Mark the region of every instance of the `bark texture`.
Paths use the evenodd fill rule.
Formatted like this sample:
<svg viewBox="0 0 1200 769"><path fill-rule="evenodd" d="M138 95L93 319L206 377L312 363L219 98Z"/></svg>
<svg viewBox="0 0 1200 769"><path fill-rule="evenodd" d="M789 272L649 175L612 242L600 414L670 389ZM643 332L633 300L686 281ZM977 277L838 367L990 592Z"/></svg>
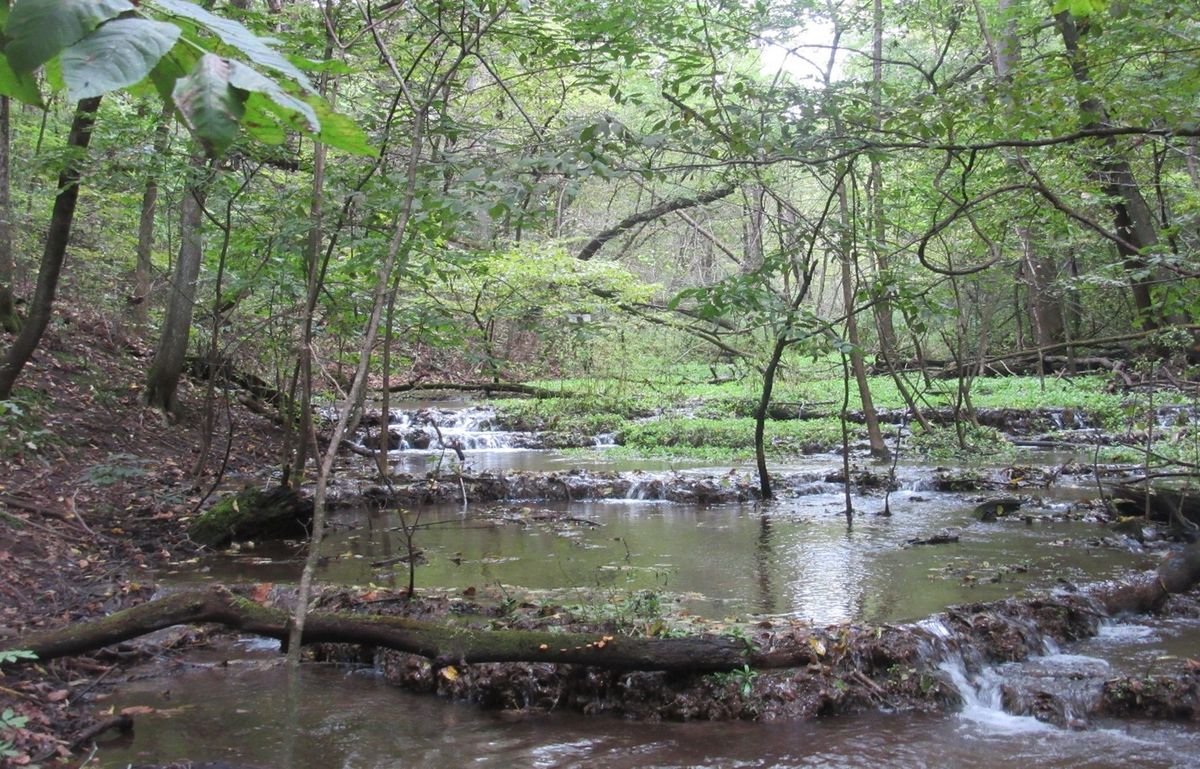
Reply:
<svg viewBox="0 0 1200 769"><path fill-rule="evenodd" d="M195 303L197 283L203 255L202 225L207 181L202 171L203 157L195 156L192 163L195 174L184 195L181 207L180 246L172 277L172 285L158 345L149 369L144 397L147 404L170 415L178 412L177 389L186 359L187 346Z"/></svg>

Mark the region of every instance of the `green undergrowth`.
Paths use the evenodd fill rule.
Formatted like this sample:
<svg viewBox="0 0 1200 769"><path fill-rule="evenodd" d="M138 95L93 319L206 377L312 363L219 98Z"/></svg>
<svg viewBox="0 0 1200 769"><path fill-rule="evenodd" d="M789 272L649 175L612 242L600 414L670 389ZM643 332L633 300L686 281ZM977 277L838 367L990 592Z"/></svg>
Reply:
<svg viewBox="0 0 1200 769"><path fill-rule="evenodd" d="M922 429L919 425L914 425L905 450L931 459L944 460L985 459L1001 459L1014 457L1017 449L1000 431L991 427L963 423L959 425L935 425L929 430Z"/></svg>
<svg viewBox="0 0 1200 769"><path fill-rule="evenodd" d="M549 380L531 383L550 390L568 392L577 409L589 403L607 404L606 410L619 414L631 410L643 412L692 405L705 417L750 417L755 413L761 394L761 379L755 373L745 374L732 381L712 385L703 378L706 372L692 365L665 370L656 377L636 381L600 378ZM1129 396L1109 391L1110 377L1084 374L1073 378L1024 376L977 378L971 382L970 398L976 409L1074 409L1106 422L1122 418L1129 406L1145 399L1141 396ZM814 362L807 360L791 364L775 382L772 403L777 415L802 409L805 414L835 415L841 409L843 394L841 368L823 360ZM957 400L957 383L953 380L936 379L926 383L916 374L906 376L907 386L924 409L952 408ZM867 377L876 408L882 410L903 409L907 406L891 376ZM851 385L848 406L851 411L862 410L857 388ZM1160 393L1160 403L1183 402L1184 395Z"/></svg>
<svg viewBox="0 0 1200 769"><path fill-rule="evenodd" d="M741 371L739 378L713 384L707 365L664 365L660 372L635 381L609 378L547 380L533 383L547 389L571 394L562 398L512 399L498 402L502 419L509 427L557 432L561 435L615 434L621 445L616 454L689 457L719 460L746 458L753 455L754 419L761 394L761 379L752 372ZM970 403L977 410L1007 409L1021 411L1062 410L1080 415L1087 424L1114 434L1143 434L1152 421L1155 407L1188 402L1185 394L1175 392L1133 393L1114 391L1110 376L1084 375L1071 378L1023 376L975 378L970 384ZM842 443L840 415L844 393L840 362L831 359L791 360L776 383L767 417L767 452L776 457L833 449ZM944 459L1011 455L1015 449L998 430L964 425L962 432L951 426L913 435L912 449L929 458ZM947 412L959 399L956 380L925 380L918 374L904 375L922 410ZM868 379L876 407L879 411L903 411L907 407L891 376L875 376ZM1160 454L1185 461L1197 451L1180 429L1168 446L1166 435L1157 435ZM850 388L848 407L851 412L862 411L856 386ZM1117 448L1107 451L1114 457L1131 458L1137 451ZM851 442L864 438L864 427L850 424Z"/></svg>
<svg viewBox="0 0 1200 769"><path fill-rule="evenodd" d="M749 418L708 419L696 417L667 417L660 419L627 425L618 434L618 439L625 447L640 449L676 449L685 454L700 448L729 450L731 456L752 455L754 447L755 421ZM807 420L767 420L765 427L765 442L768 453L775 455L792 455L825 451L841 443L842 430L840 421L834 418ZM851 425L851 441L860 437L861 429L858 425Z"/></svg>

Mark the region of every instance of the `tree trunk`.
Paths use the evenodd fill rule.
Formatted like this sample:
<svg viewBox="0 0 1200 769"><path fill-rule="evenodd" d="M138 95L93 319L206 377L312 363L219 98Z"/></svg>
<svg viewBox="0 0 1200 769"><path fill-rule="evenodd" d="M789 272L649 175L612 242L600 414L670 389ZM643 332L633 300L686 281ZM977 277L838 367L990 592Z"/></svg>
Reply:
<svg viewBox="0 0 1200 769"><path fill-rule="evenodd" d="M14 276L14 263L12 251L10 177L10 99L6 96L0 96L0 328L14 334L20 332L21 320L15 308L12 287Z"/></svg>
<svg viewBox="0 0 1200 769"><path fill-rule="evenodd" d="M158 169L151 171L147 176L142 199L139 221L134 280L133 314L137 324L146 325L148 318L148 310L153 270L152 254L153 248L155 214L158 191ZM170 102L166 102L155 133L152 162L158 162L166 151L170 136L171 120L174 107Z"/></svg>
<svg viewBox="0 0 1200 769"><path fill-rule="evenodd" d="M755 415L755 432L754 441L761 496L764 500L773 499L773 493L765 453L765 422L768 415L774 383L780 361L788 343L786 329L775 341L770 359L763 375L763 385Z"/></svg>
<svg viewBox="0 0 1200 769"><path fill-rule="evenodd" d="M1055 295L1053 284L1057 278L1057 267L1053 259L1039 255L1032 233L1027 226L1022 225L1017 227L1023 253L1023 276L1027 292L1029 317L1033 328L1036 345L1040 347L1064 341L1064 318L1061 300Z"/></svg>
<svg viewBox="0 0 1200 769"><path fill-rule="evenodd" d="M842 295L846 320L846 335L851 348L849 355L850 368L854 377L861 402L871 455L878 459L888 459L890 453L883 438L869 385L858 329L858 322L855 307L855 267L854 247L850 240L851 215L844 176L838 190L838 197L842 230L839 238L842 284Z"/></svg>
<svg viewBox="0 0 1200 769"><path fill-rule="evenodd" d="M203 256L202 222L207 189L209 181L203 156L196 154L192 160L192 175L181 202L179 251L172 275L172 285L158 345L149 369L144 397L146 403L170 415L178 414L177 387L183 371L195 302L197 282Z"/></svg>
<svg viewBox="0 0 1200 769"><path fill-rule="evenodd" d="M82 100L78 103L66 144L72 151L58 179L58 188L45 241L37 282L28 317L0 364L0 401L10 398L17 378L36 348L49 322L59 277L64 263L78 197L82 163L91 137L92 129L100 102L100 96Z"/></svg>
<svg viewBox="0 0 1200 769"><path fill-rule="evenodd" d="M764 257L764 191L762 186L757 184L748 184L743 189L744 202L743 207L743 258L741 267L742 273L752 273L762 268Z"/></svg>
<svg viewBox="0 0 1200 769"><path fill-rule="evenodd" d="M868 194L871 222L872 252L879 277L886 277L890 266L886 246L886 224L884 214L882 165L877 154L871 154L870 159ZM883 112L882 108L883 16L882 0L873 0L872 84L871 89L871 99L873 114L873 129L882 137ZM894 359L897 341L892 315L892 306L888 296L880 296L876 301L873 312L879 337L879 348L885 360Z"/></svg>
<svg viewBox="0 0 1200 769"><path fill-rule="evenodd" d="M1147 330L1161 327L1167 320L1161 307L1155 305L1152 287L1164 277L1156 270L1150 270L1143 254L1158 246L1158 237L1151 210L1143 196L1130 164L1120 149L1116 138L1110 136L1102 140L1106 152L1096 163L1093 174L1110 200L1108 204L1112 215L1114 231L1119 239L1117 248L1130 275L1131 292L1140 325ZM1085 88L1092 88L1091 71L1080 43L1089 23L1084 20L1082 29L1070 12L1061 12L1056 17L1075 81ZM1098 96L1089 96L1079 100L1081 124L1085 127L1101 127L1111 123L1106 107Z"/></svg>
<svg viewBox="0 0 1200 769"><path fill-rule="evenodd" d="M1034 233L1028 225L1021 223L1016 229L1022 252L1021 276L1026 286L1028 300L1027 307L1030 322L1038 345L1054 344L1063 340L1063 323L1064 313L1061 299L1055 293L1053 285L1059 271L1054 258L1039 253ZM994 76L1002 91L1004 104L1011 109L1018 109L1011 87L1013 69L1020 60L1020 47L1013 17L1014 0L998 0L997 12L1005 26L999 44L994 40L989 28L986 15L979 1L975 0L974 5L978 23L988 48ZM1024 173L1029 173L1031 169L1026 158L1017 150L1007 159L1010 166ZM1019 335L1020 319L1018 315L1017 320Z"/></svg>

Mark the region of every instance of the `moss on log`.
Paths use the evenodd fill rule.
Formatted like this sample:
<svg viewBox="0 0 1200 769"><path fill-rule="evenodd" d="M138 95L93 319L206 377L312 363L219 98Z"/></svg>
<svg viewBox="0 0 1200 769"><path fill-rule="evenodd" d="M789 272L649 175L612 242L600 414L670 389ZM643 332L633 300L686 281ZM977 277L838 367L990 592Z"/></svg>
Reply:
<svg viewBox="0 0 1200 769"><path fill-rule="evenodd" d="M755 630L750 643L725 637L644 638L594 633L491 629L404 617L332 612L311 612L306 622L302 643L344 643L385 648L426 657L436 666L505 662L568 663L615 671L664 671L674 673L709 673L750 668L794 668L845 663L847 676L886 675L898 664L915 664L930 633L919 625L858 628L844 635L842 630L788 626L781 631ZM960 643L973 645L987 659L1016 661L1039 650L1043 634L1064 642L1094 634L1102 615L1156 610L1169 594L1187 591L1200 581L1200 545L1193 545L1170 554L1157 569L1122 583L1108 583L1078 594L1044 598L1016 599L951 608L942 617ZM0 650L30 649L42 660L84 653L180 623L214 623L250 634L285 640L290 632L290 614L280 609L262 606L219 586L177 593L92 621L0 642ZM836 657L825 649L844 648Z"/></svg>
<svg viewBox="0 0 1200 769"><path fill-rule="evenodd" d="M282 487L263 489L249 487L234 495L223 498L203 513L189 525L188 533L193 542L210 547L218 547L235 540L300 538L306 536L313 512L312 501L300 497L295 491Z"/></svg>
<svg viewBox="0 0 1200 769"><path fill-rule="evenodd" d="M337 642L383 647L423 656L442 664L526 661L581 664L621 670L710 671L732 670L753 661L746 645L727 638L707 636L665 639L511 630L484 630L399 617L313 612L306 619L303 640L304 644ZM281 609L266 607L238 596L223 587L178 592L90 622L74 624L62 629L36 633L0 647L33 651L40 661L82 653L178 624L213 623L257 635L285 641L289 633L290 615Z"/></svg>

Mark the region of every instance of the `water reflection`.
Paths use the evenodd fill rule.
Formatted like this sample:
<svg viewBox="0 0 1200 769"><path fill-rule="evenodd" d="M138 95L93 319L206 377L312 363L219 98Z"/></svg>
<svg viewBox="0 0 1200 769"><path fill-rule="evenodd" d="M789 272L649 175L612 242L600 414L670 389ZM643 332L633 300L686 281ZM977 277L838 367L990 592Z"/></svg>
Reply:
<svg viewBox="0 0 1200 769"><path fill-rule="evenodd" d="M848 621L902 621L922 618L952 603L1000 598L1025 589L1053 587L1060 578L1084 583L1151 566L1151 557L1114 548L1080 546L1079 539L1095 536L1095 525L1048 520L1026 526L1020 519L981 523L972 516L969 496L897 492L893 517L862 515L848 533L838 493L814 494L765 506L739 505L708 507L623 500L462 508L456 505L424 509L414 543L426 559L416 569L417 586L458 589L504 586L504 590L653 590L681 594L684 608L715 618L750 612L791 615L824 624ZM320 579L336 583L405 586L407 548L397 511L361 510L339 514L324 548ZM233 582L296 580L301 566L294 552L276 547L213 555L164 577L186 581L199 577ZM905 548L904 541L953 527L962 532L958 544Z"/></svg>

